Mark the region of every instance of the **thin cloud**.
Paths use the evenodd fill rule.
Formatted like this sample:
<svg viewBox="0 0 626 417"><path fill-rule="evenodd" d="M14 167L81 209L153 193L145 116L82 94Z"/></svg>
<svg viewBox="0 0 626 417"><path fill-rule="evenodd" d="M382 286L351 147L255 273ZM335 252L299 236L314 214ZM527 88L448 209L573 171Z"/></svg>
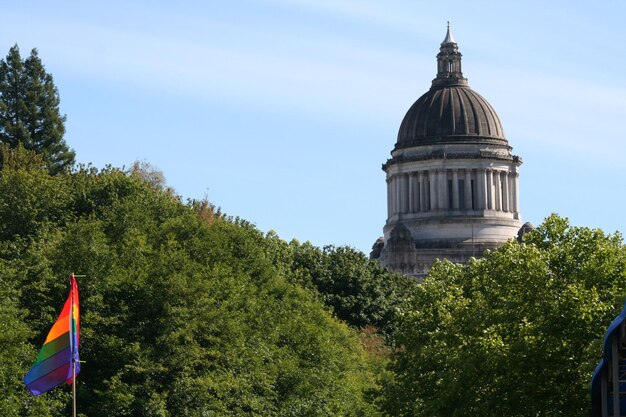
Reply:
<svg viewBox="0 0 626 417"><path fill-rule="evenodd" d="M309 37L285 38L281 32L256 34L253 29L245 29L238 40L220 39L207 39L195 40L138 32L73 21L68 30L57 28L46 20L33 18L42 31L54 34L39 47L56 67L81 76L94 77L105 82L118 83L180 95L188 95L197 98L216 97L260 105L291 108L298 107L305 111L320 109L327 117L353 111L353 116L385 119L398 116L387 112L390 93L396 97L418 78L409 69L418 66L419 59L401 50L392 51L349 40L321 36L314 39ZM217 23L220 32L226 30L224 24ZM241 42L242 38L255 40L249 43ZM389 71L389 63L393 63L394 72Z"/></svg>

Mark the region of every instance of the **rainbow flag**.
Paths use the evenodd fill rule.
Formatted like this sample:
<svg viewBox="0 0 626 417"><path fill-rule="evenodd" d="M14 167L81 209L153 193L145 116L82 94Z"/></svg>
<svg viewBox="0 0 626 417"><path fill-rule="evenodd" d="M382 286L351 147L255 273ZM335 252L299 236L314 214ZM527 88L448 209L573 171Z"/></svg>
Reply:
<svg viewBox="0 0 626 417"><path fill-rule="evenodd" d="M77 284L73 273L70 278L71 290L59 317L49 332L45 342L36 359L35 363L24 378L24 383L33 395L39 395L65 382L72 383L74 375L78 375L80 371L79 353L78 349L80 336L79 301Z"/></svg>

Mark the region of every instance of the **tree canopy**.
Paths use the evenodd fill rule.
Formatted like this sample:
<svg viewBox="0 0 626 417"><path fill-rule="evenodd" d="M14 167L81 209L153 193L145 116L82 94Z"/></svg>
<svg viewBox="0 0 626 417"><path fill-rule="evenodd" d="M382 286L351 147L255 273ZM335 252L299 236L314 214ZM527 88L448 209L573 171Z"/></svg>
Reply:
<svg viewBox="0 0 626 417"><path fill-rule="evenodd" d="M422 284L390 273L349 247L316 248L309 243L285 242L273 233L264 234L246 220L227 217L205 200L183 204L174 192L136 166L129 172L111 167L102 170L86 167L52 176L47 170L42 156L20 147L5 151L5 164L0 174L0 389L6 394L0 404L2 415L61 416L67 412L69 392L61 388L34 399L20 384L67 294L66 277L70 270L87 276L80 280L83 325L81 355L86 362L78 380L79 403L85 416L301 416L528 416L585 415L588 403L587 383L600 355L602 333L623 302L626 279L626 250L619 234L607 235L599 230L571 226L566 219L551 216L520 244L513 241L465 266L439 261ZM386 371L389 348L382 347L377 331L387 336L394 351Z"/></svg>
<svg viewBox="0 0 626 417"><path fill-rule="evenodd" d="M397 342L402 348L396 353L392 363L393 377L386 383L384 406L388 415L401 416L586 416L589 405L588 382L601 354L601 337L623 303L626 281L626 249L619 234L607 235L600 230L571 226L566 219L553 215L527 237L522 245L513 241L466 266L442 262L436 264L417 292L410 309L401 321Z"/></svg>
<svg viewBox="0 0 626 417"><path fill-rule="evenodd" d="M79 280L82 312L81 357L85 362L78 380L79 409L88 416L302 416L378 416L372 397L378 388L376 370L381 368L364 348L357 331L335 317L315 288L300 285L291 260L298 243L289 244L272 235L266 236L246 221L226 217L200 203L181 204L177 196L137 175L111 168L100 170L88 168L52 176L38 165L36 157L32 164L7 164L0 173L0 323L11 328L0 336L0 358L0 385L7 397L1 403L10 411L3 415L57 416L66 413L67 391L60 387L38 398L30 397L21 382L67 294L67 274L71 271L87 276ZM285 262L268 249L272 246L285 251ZM13 155L9 160L30 160L24 155Z"/></svg>
<svg viewBox="0 0 626 417"><path fill-rule="evenodd" d="M52 75L46 72L36 49L32 50L29 57L23 60L20 55L19 49L17 44L10 49L7 58L0 60L0 142L14 148L21 144L24 148L34 151L42 155L51 173L58 173L66 170L73 165L75 154L67 145L64 139L66 117L60 114L59 106L60 100L58 91L54 83Z"/></svg>

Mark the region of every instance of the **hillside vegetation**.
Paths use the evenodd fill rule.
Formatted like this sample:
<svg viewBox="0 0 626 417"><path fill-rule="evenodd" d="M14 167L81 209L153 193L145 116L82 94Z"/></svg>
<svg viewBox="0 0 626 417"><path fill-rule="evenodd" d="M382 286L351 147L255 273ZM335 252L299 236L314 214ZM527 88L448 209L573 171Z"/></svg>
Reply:
<svg viewBox="0 0 626 417"><path fill-rule="evenodd" d="M146 180L140 171L82 168L70 173L51 176L36 155L19 148L8 152L0 181L0 387L5 396L0 403L0 416L67 416L68 389L57 389L38 398L31 397L20 383L68 293L67 277L71 271L86 276L79 279L82 312L81 357L86 362L78 379L78 405L85 416L343 416L378 416L374 403L382 355L364 350L365 337L356 330L368 325L390 335L394 315L414 285L406 279L384 281L391 276L351 248L317 248L307 243L285 242L273 234L264 235L248 222L223 216L206 202L181 203L175 194Z"/></svg>
<svg viewBox="0 0 626 417"><path fill-rule="evenodd" d="M623 303L626 286L626 251L620 234L608 235L599 230L571 226L566 219L552 215L520 244L514 241L465 266L439 261L422 284L387 272L352 247L315 247L309 243L285 242L273 233L263 234L247 221L226 216L206 201L181 202L172 190L165 188L161 177L136 166L129 171L112 168L101 170L85 167L51 176L42 157L21 148L3 150L4 167L0 172L0 392L0 416L65 416L69 407L69 386L33 398L21 383L67 295L69 272L85 275L80 281L82 317L81 358L86 361L78 379L78 405L82 416L486 416L585 416L589 402L587 384L600 355L602 334Z"/></svg>

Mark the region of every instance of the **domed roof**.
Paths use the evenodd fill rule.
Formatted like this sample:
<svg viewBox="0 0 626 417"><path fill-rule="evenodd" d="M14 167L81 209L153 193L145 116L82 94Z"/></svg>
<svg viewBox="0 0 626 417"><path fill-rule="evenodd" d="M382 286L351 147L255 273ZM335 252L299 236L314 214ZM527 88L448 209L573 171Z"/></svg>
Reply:
<svg viewBox="0 0 626 417"><path fill-rule="evenodd" d="M454 142L480 139L487 140L494 139L498 142L506 141L501 123L493 107L480 95L466 86L440 86L430 90L419 98L409 109L402 122L398 134L397 147L403 147L445 142Z"/></svg>
<svg viewBox="0 0 626 417"><path fill-rule="evenodd" d="M431 144L469 142L482 142L507 145L507 143L501 123L493 107L479 94L470 88L461 71L461 55L448 27L448 32L437 57L438 63L438 72L430 90L423 95L410 107L401 124L395 149Z"/></svg>

